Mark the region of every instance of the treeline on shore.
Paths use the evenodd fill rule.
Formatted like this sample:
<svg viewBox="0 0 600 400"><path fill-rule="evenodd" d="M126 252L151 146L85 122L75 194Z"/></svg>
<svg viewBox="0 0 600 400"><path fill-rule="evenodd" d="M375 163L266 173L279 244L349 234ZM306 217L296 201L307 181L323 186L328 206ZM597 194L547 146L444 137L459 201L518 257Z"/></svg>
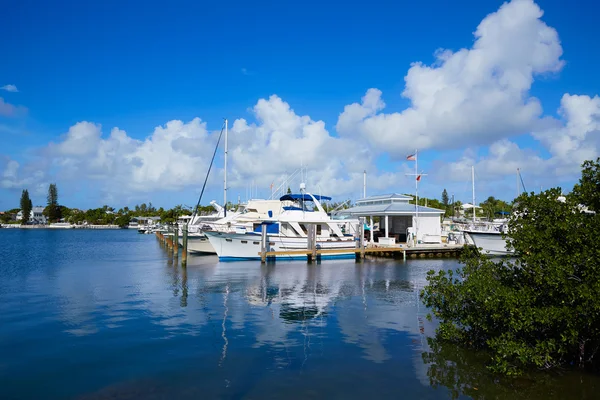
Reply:
<svg viewBox="0 0 600 400"><path fill-rule="evenodd" d="M155 208L150 201L150 204L143 203L130 208L126 206L118 209L108 205L97 208L85 210L68 207L58 203L58 190L56 184L50 184L48 189L47 204L42 211L43 219L37 218L32 214L33 206L27 189L23 190L20 201L20 208L13 208L0 213L0 223L9 224L43 224L63 221L74 224L107 225L117 225L123 227L127 226L133 218L146 217L159 217L162 222L169 223L176 221L178 217L192 214L192 208L179 205L169 209ZM446 217L461 215L462 202L450 197L444 188L440 199L427 198L423 197L418 199L419 205L444 210ZM484 202L480 203L477 213L477 217L493 218L498 212L507 212L512 208L512 204L503 201L490 196ZM349 200L338 202L327 205L325 210L331 210L350 207L354 204ZM203 206L199 205L196 210L198 215L207 215L212 213L216 210L210 205ZM236 208L234 204L228 202L228 209ZM409 202L414 205L414 199Z"/></svg>
<svg viewBox="0 0 600 400"><path fill-rule="evenodd" d="M125 207L117 209L108 205L97 208L85 210L65 206L58 203L58 190L56 184L50 184L48 190L47 205L43 208L42 217L33 214L34 208L27 189L23 190L20 201L20 208L13 208L0 213L0 223L7 224L46 224L58 222L67 222L73 224L108 225L128 226L132 219L144 217L159 217L162 223L172 223L182 216L192 214L192 209L181 205L168 209L154 207L152 203L135 205L133 208ZM196 210L198 215L208 215L216 210L210 205L205 206L199 205ZM230 203L228 207L234 207Z"/></svg>

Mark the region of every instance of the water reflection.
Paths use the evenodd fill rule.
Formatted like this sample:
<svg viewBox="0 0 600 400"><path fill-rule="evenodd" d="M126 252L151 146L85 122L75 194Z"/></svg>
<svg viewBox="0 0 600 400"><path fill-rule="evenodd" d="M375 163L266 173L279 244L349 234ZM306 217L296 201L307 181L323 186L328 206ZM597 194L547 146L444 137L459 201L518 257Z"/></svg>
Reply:
<svg viewBox="0 0 600 400"><path fill-rule="evenodd" d="M450 389L451 397L455 399L464 396L468 396L475 399L586 399L598 398L597 392L600 388L598 377L593 375L562 370L549 373L530 373L517 378L506 378L490 373L484 366L487 359L485 354L468 351L458 346L429 339L430 351L423 353L423 362L428 365L427 375L433 388Z"/></svg>
<svg viewBox="0 0 600 400"><path fill-rule="evenodd" d="M455 396L494 397L493 393L512 396L512 391L494 392L494 381L487 378L480 360L469 359L446 348L430 346L426 338L434 333L434 325L425 320L426 312L417 295L425 283L427 270L455 267L454 260L417 260L404 263L385 259L360 263L343 260L311 265L296 262L260 263L219 263L215 257L191 257L184 269L151 237L121 232L95 232L95 236L75 232L63 233L54 242L58 248L47 265L17 265L15 260L0 265L0 388L0 398L49 398L71 398L86 393L92 398L117 398L130 395L146 398L246 397L251 398L314 397L365 398L377 393L378 398L448 398L448 387ZM0 249L1 257L10 257L5 248ZM18 240L8 246L19 246Z"/></svg>

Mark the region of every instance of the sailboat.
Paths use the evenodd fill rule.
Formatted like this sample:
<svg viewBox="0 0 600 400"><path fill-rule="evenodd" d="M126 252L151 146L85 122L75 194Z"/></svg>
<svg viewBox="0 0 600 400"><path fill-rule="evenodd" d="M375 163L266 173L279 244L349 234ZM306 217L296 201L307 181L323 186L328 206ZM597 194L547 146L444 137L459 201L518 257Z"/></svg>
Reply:
<svg viewBox="0 0 600 400"><path fill-rule="evenodd" d="M473 202L472 206L473 212L473 223L463 230L467 243L470 242L487 254L497 256L509 256L514 254L514 251L507 248L507 239L506 234L508 229L505 220L501 220L489 222L476 222L475 192L474 167L472 167L472 180Z"/></svg>
<svg viewBox="0 0 600 400"><path fill-rule="evenodd" d="M242 233L253 230L253 224L265 220L276 217L283 211L283 206L287 205L278 200L250 200L245 204L239 204L236 210L227 210L227 167L228 145L228 122L225 118L224 125L224 191L223 206L218 205L214 200L210 203L217 212L208 216L199 216L194 212L188 227L188 253L200 255L209 255L217 253L205 233L207 231ZM200 203L208 175L212 166L212 160L196 208ZM179 235L179 242L183 246L183 232L180 228ZM219 144L219 139L215 149L215 154Z"/></svg>
<svg viewBox="0 0 600 400"><path fill-rule="evenodd" d="M225 119L223 128L220 134L225 133L224 158L224 203L223 207L219 206L215 201L211 201L211 205L216 209L216 214L208 216L201 216L197 215L197 210L201 200L219 144L221 136L219 136L211 162L208 169L198 202L194 211L189 225L187 249L188 253L205 254L215 254L215 251L202 230L202 226L207 222L222 219L227 217L227 165L228 143L228 120ZM183 246L183 231L180 225L178 239L179 243Z"/></svg>

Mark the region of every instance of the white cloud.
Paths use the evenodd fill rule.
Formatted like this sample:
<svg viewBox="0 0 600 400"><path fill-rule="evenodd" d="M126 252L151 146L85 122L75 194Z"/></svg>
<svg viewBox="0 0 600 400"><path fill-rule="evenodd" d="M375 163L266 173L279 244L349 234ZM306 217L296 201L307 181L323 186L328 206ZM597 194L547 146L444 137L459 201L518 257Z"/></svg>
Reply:
<svg viewBox="0 0 600 400"><path fill-rule="evenodd" d="M5 117L17 117L22 115L26 113L27 111L26 107L20 106L16 106L6 102L4 100L1 96L0 98L0 117L4 116Z"/></svg>
<svg viewBox="0 0 600 400"><path fill-rule="evenodd" d="M58 175L64 179L90 179L99 181L104 191L110 194L121 194L125 192L151 192L155 190L173 190L200 183L203 179L209 157L214 147L213 139L206 129L206 124L197 118L187 123L177 120L170 121L166 124L155 128L151 135L142 140L131 138L125 131L114 127L107 138L102 137L101 125L88 122L80 122L71 127L60 142L48 145L43 154L51 160L54 167L58 169Z"/></svg>
<svg viewBox="0 0 600 400"><path fill-rule="evenodd" d="M18 92L18 90L16 86L11 84L8 84L1 87L0 88L0 89L4 90L8 92Z"/></svg>
<svg viewBox="0 0 600 400"><path fill-rule="evenodd" d="M467 151L461 159L441 168L437 173L441 180L460 181L470 180L471 166L474 166L479 176L490 182L497 182L508 175L514 177L518 167L528 175L530 182L553 186L570 179L574 179L578 176L582 162L586 160L595 159L600 156L600 97L581 96L565 94L561 101L561 106L558 112L562 120L549 118L544 121L544 129L534 132L532 136L549 152L549 157L543 158L534 150L521 148L515 143L506 139L495 142L489 147L487 155L479 158L471 151Z"/></svg>
<svg viewBox="0 0 600 400"><path fill-rule="evenodd" d="M556 184L552 179L576 179L581 161L600 155L600 98L567 94L563 96L557 118L544 116L540 101L529 94L535 77L558 72L563 67L562 49L557 32L540 20L544 12L530 0L514 0L483 19L474 33L475 41L470 49L435 51L436 62L431 65L415 62L406 73L403 95L411 105L401 112L385 113L381 90L370 88L359 102L345 106L337 121L335 135L329 132L325 123L296 113L289 104L276 95L258 100L252 109L252 118L232 120L229 141L229 187L240 194L252 182L266 195L272 182L277 187L284 176L303 166L309 170L305 179L309 190L344 198L361 196L364 169L368 171L368 193L413 190L414 178L405 176L407 163L389 164L385 171L378 170L383 153L401 159L416 147L422 150L466 149L458 160L445 164L435 164L422 184L424 189L433 184L470 187L470 167L475 166L480 188L503 198L512 197L515 171L519 168L540 183ZM123 199L123 193L142 193L200 187L216 142L215 132L209 132L204 122L197 118L187 123L175 120L156 128L146 138L136 139L116 127L105 137L99 124L83 121L72 126L60 141L48 145L42 153L45 160L26 174L18 164L5 167L2 187L19 187L27 182L43 182L51 174L67 179L97 182L108 198ZM14 107L0 99L0 113L15 115ZM223 171L213 166L212 176L216 187ZM528 148L517 145L530 141ZM425 151L418 154L427 157L431 152ZM298 179L290 186L297 188Z"/></svg>
<svg viewBox="0 0 600 400"><path fill-rule="evenodd" d="M594 159L600 155L600 97L596 96L592 98L585 95L576 95L564 94L561 100L561 104L558 114L562 117L562 121L553 120L553 124L549 128L534 132L533 136L541 142L552 154L551 163L554 173L560 175L577 173L582 162L589 159Z"/></svg>
<svg viewBox="0 0 600 400"><path fill-rule="evenodd" d="M361 102L346 106L338 121L338 132L345 136L359 135L366 138L378 149L401 155L416 147L422 149L436 149L459 148L466 145L487 144L505 137L529 132L536 127L542 112L540 102L528 93L535 75L557 72L563 67L562 48L556 31L540 20L543 13L537 5L530 0L514 0L505 4L496 12L488 15L479 25L474 35L476 40L471 48L457 51L441 50L436 51L436 61L431 67L419 62L412 64L405 78L406 85L403 96L410 100L411 106L403 111L389 114L379 113L384 105L381 99L381 92L376 89L370 89Z"/></svg>
<svg viewBox="0 0 600 400"><path fill-rule="evenodd" d="M325 194L358 196L362 190L363 170L369 171L369 189L388 187L399 181L397 175L392 173L379 173L374 166L374 158L371 152L363 149L359 143L352 139L334 137L327 130L323 121L314 121L308 116L297 115L286 102L274 94L268 99L260 99L252 110L258 123L249 123L244 119L238 119L232 125L229 151L233 168L232 184L241 187L251 181L263 187L268 187L272 182L279 183L286 172L291 173L303 166L308 168L307 187L314 192L321 191Z"/></svg>
<svg viewBox="0 0 600 400"><path fill-rule="evenodd" d="M44 179L46 175L43 170L32 168L28 168L24 171L20 164L15 160L5 157L4 159L0 159L0 171L3 171L0 177L0 188L9 189L15 189L19 190L29 188L30 192L37 193L45 184Z"/></svg>

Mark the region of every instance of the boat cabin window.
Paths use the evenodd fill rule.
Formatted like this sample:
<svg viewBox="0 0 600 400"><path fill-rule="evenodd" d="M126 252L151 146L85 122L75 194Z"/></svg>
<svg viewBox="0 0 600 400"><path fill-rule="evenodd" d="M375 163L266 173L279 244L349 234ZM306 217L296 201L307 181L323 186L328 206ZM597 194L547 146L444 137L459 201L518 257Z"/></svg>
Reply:
<svg viewBox="0 0 600 400"><path fill-rule="evenodd" d="M304 234L308 234L308 229L306 225L302 223L299 224L299 225L304 233ZM316 233L317 235L321 235L322 231L322 226L318 224L316 226Z"/></svg>

